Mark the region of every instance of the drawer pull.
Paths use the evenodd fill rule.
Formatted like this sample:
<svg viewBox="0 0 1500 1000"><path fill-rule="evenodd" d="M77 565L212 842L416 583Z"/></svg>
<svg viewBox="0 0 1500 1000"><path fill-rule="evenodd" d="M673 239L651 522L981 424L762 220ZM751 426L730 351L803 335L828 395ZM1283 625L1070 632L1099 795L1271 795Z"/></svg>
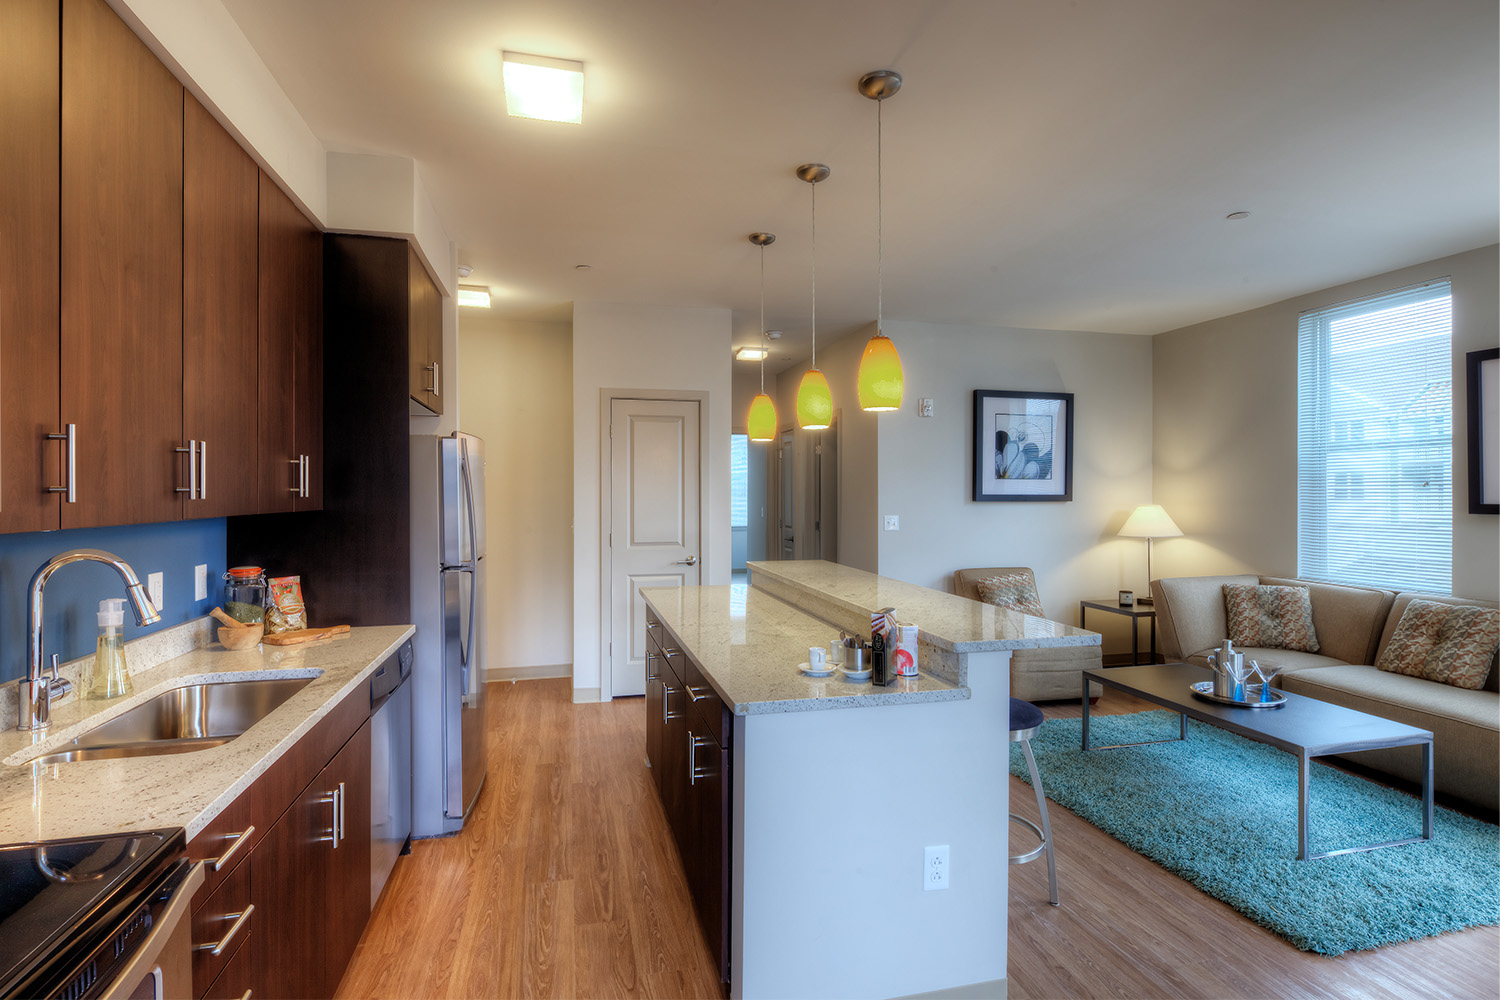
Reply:
<svg viewBox="0 0 1500 1000"><path fill-rule="evenodd" d="M664 656L669 658L673 656L681 655L681 650L674 647L664 647L662 652Z"/></svg>
<svg viewBox="0 0 1500 1000"><path fill-rule="evenodd" d="M228 849L220 857L207 861L212 870L216 872L222 870L230 859L248 840L255 831L255 826L251 825L236 837Z"/></svg>
<svg viewBox="0 0 1500 1000"><path fill-rule="evenodd" d="M690 700L694 703L712 697L713 693L709 688L697 688L689 684L685 686L690 696ZM699 694L700 691L705 693Z"/></svg>
<svg viewBox="0 0 1500 1000"><path fill-rule="evenodd" d="M248 988L240 999L241 1000L250 1000L254 991Z"/></svg>
<svg viewBox="0 0 1500 1000"><path fill-rule="evenodd" d="M697 778L702 777L706 778L710 776L710 772L698 766L696 762L696 749L701 745L707 746L711 741L702 741L689 730L688 735L688 766L690 782L690 786L694 785Z"/></svg>
<svg viewBox="0 0 1500 1000"><path fill-rule="evenodd" d="M235 921L221 940L215 943L201 944L195 946L195 951L208 951L213 958L221 955L226 947L236 935L255 910L254 904L249 904L241 913L226 915L226 919L233 917Z"/></svg>

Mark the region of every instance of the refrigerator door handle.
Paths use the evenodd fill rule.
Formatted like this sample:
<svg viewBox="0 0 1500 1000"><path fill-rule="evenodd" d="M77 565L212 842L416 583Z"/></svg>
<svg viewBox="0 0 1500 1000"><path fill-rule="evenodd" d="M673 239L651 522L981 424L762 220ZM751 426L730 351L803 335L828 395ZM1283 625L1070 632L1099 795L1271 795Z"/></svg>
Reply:
<svg viewBox="0 0 1500 1000"><path fill-rule="evenodd" d="M471 564L477 561L481 554L478 550L479 544L474 498L473 484L467 440L459 438L461 466L469 527L469 533Z"/></svg>

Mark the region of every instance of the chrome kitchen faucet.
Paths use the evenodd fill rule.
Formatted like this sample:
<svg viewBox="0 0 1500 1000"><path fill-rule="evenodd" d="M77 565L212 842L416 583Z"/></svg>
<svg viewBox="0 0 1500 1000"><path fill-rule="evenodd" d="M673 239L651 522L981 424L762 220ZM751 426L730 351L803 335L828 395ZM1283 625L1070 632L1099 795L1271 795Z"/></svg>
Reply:
<svg viewBox="0 0 1500 1000"><path fill-rule="evenodd" d="M59 696L67 693L71 685L57 677L57 655L54 654L50 679L43 676L43 594L46 583L57 570L66 565L82 561L97 561L113 567L125 583L127 595L139 625L144 626L160 622L161 616L150 600L134 570L119 557L106 551L91 549L75 549L58 554L37 570L31 581L28 600L28 669L18 686L18 731L44 731L50 724L50 705L54 692Z"/></svg>

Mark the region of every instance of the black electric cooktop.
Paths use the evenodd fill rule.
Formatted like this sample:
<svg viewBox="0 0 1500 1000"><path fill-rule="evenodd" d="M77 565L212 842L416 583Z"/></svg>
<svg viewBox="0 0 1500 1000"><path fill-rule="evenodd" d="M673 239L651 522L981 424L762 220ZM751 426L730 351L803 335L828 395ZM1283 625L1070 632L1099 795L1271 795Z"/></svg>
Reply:
<svg viewBox="0 0 1500 1000"><path fill-rule="evenodd" d="M181 828L116 835L0 846L0 997L15 996L17 989L35 981L39 969L75 961L75 955L95 946L98 938L131 916L153 884L185 851L185 836Z"/></svg>

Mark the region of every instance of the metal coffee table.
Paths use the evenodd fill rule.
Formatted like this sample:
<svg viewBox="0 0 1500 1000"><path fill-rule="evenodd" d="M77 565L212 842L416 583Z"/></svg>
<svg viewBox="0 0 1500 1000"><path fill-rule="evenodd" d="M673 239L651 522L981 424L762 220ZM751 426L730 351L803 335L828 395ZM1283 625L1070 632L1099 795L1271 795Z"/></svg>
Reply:
<svg viewBox="0 0 1500 1000"><path fill-rule="evenodd" d="M1298 833L1298 860L1312 860L1432 839L1434 822L1432 732L1285 691L1286 705L1275 709L1250 709L1218 704L1194 697L1189 685L1213 678L1211 670L1184 663L1082 670L1082 750L1089 751L1187 740L1187 717L1290 753L1299 760ZM1310 854L1308 818L1310 763L1314 757L1401 746L1421 746L1423 757L1423 836ZM1176 739L1100 747L1090 746L1089 682L1093 681L1180 713L1180 736Z"/></svg>

